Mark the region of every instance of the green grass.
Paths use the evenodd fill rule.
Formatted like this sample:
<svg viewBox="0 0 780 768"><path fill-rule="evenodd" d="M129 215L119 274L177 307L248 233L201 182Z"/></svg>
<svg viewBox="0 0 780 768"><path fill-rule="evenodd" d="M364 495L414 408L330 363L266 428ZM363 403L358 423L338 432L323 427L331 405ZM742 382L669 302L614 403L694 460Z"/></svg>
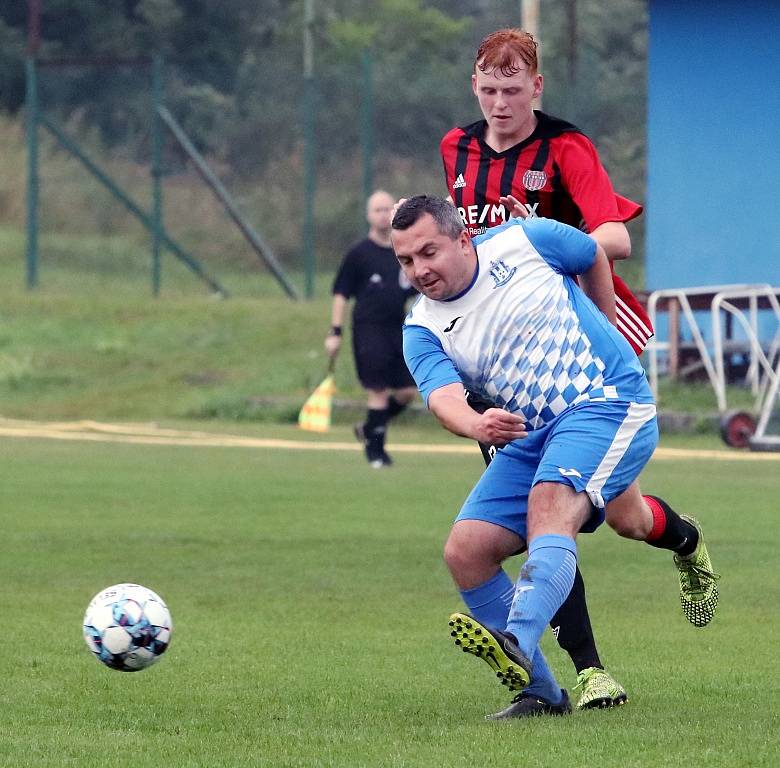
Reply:
<svg viewBox="0 0 780 768"><path fill-rule="evenodd" d="M606 530L578 542L601 656L629 692L630 703L620 711L578 713L570 718L503 724L485 723L482 715L506 706L507 696L479 663L451 648L445 619L461 605L440 558L451 520L480 470L480 455L420 455L398 451L393 471L370 472L358 452L307 452L79 443L2 438L0 597L7 633L0 660L0 766L201 766L208 768L247 766L580 766L614 768L775 766L778 728L776 658L779 591L772 558L780 542L775 519L780 477L775 461L655 460L643 475L643 486L703 520L716 568L723 572L720 613L705 631L687 625L678 606L676 573L666 553L621 540ZM38 289L24 289L24 239L19 230L0 226L0 415L19 418L148 421L184 428L316 441L352 441L349 422L357 412L340 406L329 435L304 435L287 424L325 371L322 337L329 323L329 274L318 275L316 300L293 303L254 262L217 261L208 247L203 265L234 297L217 301L179 262L164 256L162 296L152 298L148 238L74 234L50 217L42 230ZM79 634L85 604L100 588L126 579L157 589L170 604L176 626L171 649L156 668L134 675L111 672L92 659ZM715 412L711 388L663 385L660 408ZM392 427L390 442L456 442L423 414ZM340 399L361 401L346 339L336 378ZM575 680L570 663L547 636L544 649L564 686ZM666 438L667 446L726 450L712 435ZM735 389L729 399L741 406L750 401Z"/></svg>
<svg viewBox="0 0 780 768"><path fill-rule="evenodd" d="M148 250L125 239L47 235L43 238L39 288L31 292L24 289L23 237L17 230L0 227L0 414L30 418L197 419L254 422L293 422L304 399L324 374L326 363L322 341L330 321L329 274L319 274L315 300L291 302L267 273L253 271L242 274L225 265L214 272L234 293L230 300L217 300L182 266L166 258L162 294L158 300L151 296ZM714 392L708 384L683 386L662 382L659 408L711 416L717 411ZM339 400L335 413L337 421L350 422L358 413L340 406L340 400L360 402L364 396L356 379L347 332L336 374ZM749 393L733 386L728 395L731 407L753 409ZM290 279L302 287L302 276L293 274ZM712 430L712 420L702 419L703 428Z"/></svg>
<svg viewBox="0 0 780 768"><path fill-rule="evenodd" d="M187 272L157 300L150 295L149 279L129 271L107 277L99 272L80 272L70 266L41 266L40 287L33 292L24 291L21 240L10 230L0 230L0 411L7 416L47 418L158 418L193 417L256 420L292 420L308 393L324 375L326 364L322 341L329 324L329 299L324 295L313 301L290 302L268 275L243 276L243 284L257 283L257 292L223 300L215 299ZM348 346L337 372L341 396L360 397ZM58 237L59 247L73 249L76 245ZM81 242L85 250L95 247L93 242ZM228 273L227 277L238 282L242 276ZM107 238L102 244L108 248L113 244Z"/></svg>
<svg viewBox="0 0 780 768"><path fill-rule="evenodd" d="M441 456L397 452L393 471L369 472L358 452L307 452L75 443L2 439L0 599L8 630L1 660L0 766L459 766L487 765L689 766L774 766L778 687L774 673L779 591L770 558L779 543L775 519L780 476L774 461L655 460L643 476L643 488L702 518L717 568L724 573L721 607L713 625L702 631L688 625L679 609L675 573L665 553L618 539L606 529L579 544L601 656L630 693L626 709L518 724L487 724L482 715L506 705L507 697L478 662L450 648L445 619L460 603L441 561L441 547L452 518L480 470L479 454ZM216 269L235 298L215 301L182 266L166 261L161 299L150 297L147 252L120 239L46 236L38 290L24 291L23 244L18 232L0 228L0 415L17 418L152 421L168 426L269 437L352 442L349 421L360 412L339 406L329 435L304 435L287 424L325 371L322 336L329 323L328 275L320 277L317 300L291 303L267 275ZM80 637L80 620L89 598L104 586L127 579L158 589L170 604L176 626L172 648L157 667L134 676L111 672L91 658ZM424 413L392 426L390 442L455 442ZM714 411L714 397L708 387L667 387L662 391L661 408ZM361 401L347 340L337 372L339 398ZM544 648L565 686L575 682L571 666L548 636ZM668 437L666 445L725 450L714 436Z"/></svg>
<svg viewBox="0 0 780 768"><path fill-rule="evenodd" d="M0 725L1 766L385 766L564 765L612 768L705 765L709 768L776 765L777 702L776 645L780 596L774 561L780 540L775 518L780 476L774 461L655 460L643 475L643 489L662 495L703 522L716 568L722 572L720 612L704 631L688 625L679 608L675 570L667 553L620 539L606 529L578 540L594 625L604 661L629 691L630 703L620 711L577 713L571 717L509 724L486 724L482 715L506 705L507 697L479 661L456 652L447 635L446 617L460 602L441 561L441 546L453 516L480 469L480 456L397 454L393 470L372 473L356 453L139 446L4 439L0 522L3 532L0 584L6 639L0 659L3 713ZM133 676L108 670L91 658L80 636L80 621L88 601L101 587L130 579L159 590L170 606L176 627L170 650L156 667ZM544 648L564 685L574 684L572 667L547 636ZM391 440L418 439L418 432L397 426ZM275 425L269 434L301 438L294 429Z"/></svg>

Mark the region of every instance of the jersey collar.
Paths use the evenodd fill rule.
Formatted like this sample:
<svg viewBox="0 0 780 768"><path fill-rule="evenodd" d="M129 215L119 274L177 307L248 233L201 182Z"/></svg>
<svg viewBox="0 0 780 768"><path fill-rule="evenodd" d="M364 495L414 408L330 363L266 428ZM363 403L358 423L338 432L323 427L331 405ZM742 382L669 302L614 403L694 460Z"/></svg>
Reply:
<svg viewBox="0 0 780 768"><path fill-rule="evenodd" d="M497 160L519 152L527 146L537 140L553 138L567 132L580 132L578 128L572 124L546 114L538 110L533 110L537 120L537 124L533 132L524 140L501 152L497 152L485 142L485 135L487 127L487 121L483 119L462 128L463 132L477 139L483 152Z"/></svg>
<svg viewBox="0 0 780 768"><path fill-rule="evenodd" d="M470 282L467 287L457 294L456 295L443 300L445 302L452 302L457 300L461 298L470 291L476 282L479 274L479 259L478 257L474 273Z"/></svg>

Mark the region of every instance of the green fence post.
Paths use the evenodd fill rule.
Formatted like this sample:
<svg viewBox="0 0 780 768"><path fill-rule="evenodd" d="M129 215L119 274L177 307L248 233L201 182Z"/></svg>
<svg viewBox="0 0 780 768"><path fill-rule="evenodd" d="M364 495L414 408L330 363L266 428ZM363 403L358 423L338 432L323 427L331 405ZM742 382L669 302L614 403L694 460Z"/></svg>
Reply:
<svg viewBox="0 0 780 768"><path fill-rule="evenodd" d="M152 103L152 162L153 200L152 221L153 225L152 242L152 278L153 296L158 297L160 292L161 276L161 243L163 228L162 197L162 128L158 110L163 104L163 64L161 56L155 56L153 62Z"/></svg>
<svg viewBox="0 0 780 768"><path fill-rule="evenodd" d="M305 294L307 298L312 298L314 294L315 250L315 237L314 233L315 219L314 213L316 190L316 155L315 118L314 114L316 98L314 82L308 78L305 83L304 100L305 121L304 130L304 173L305 177L304 190L303 248L304 256L305 282Z"/></svg>
<svg viewBox="0 0 780 768"><path fill-rule="evenodd" d="M82 163L93 176L111 192L143 225L149 233L153 233L154 225L152 220L147 212L127 194L81 150L77 143L69 138L65 132L44 115L39 114L39 123L53 135L62 146ZM228 295L227 291L214 279L205 273L201 265L181 247L163 230L159 234L161 243L198 276L208 284L214 293L224 296Z"/></svg>
<svg viewBox="0 0 780 768"><path fill-rule="evenodd" d="M28 161L27 195L26 248L26 283L28 289L34 289L38 283L38 207L39 187L38 164L38 102L36 60L32 57L27 57L25 62L26 70L26 133Z"/></svg>
<svg viewBox="0 0 780 768"><path fill-rule="evenodd" d="M361 128L363 163L363 200L367 200L373 191L373 125L374 121L373 112L373 65L371 48L367 46L363 51L363 91ZM365 225L362 213L362 206L360 206L361 214L361 226Z"/></svg>
<svg viewBox="0 0 780 768"><path fill-rule="evenodd" d="M303 248L305 279L305 297L310 298L314 296L315 246L314 227L315 223L314 214L316 187L316 103L317 99L313 68L313 55L314 39L313 35L314 17L314 0L305 0L304 17L304 43L303 56L304 92L303 96L304 146L304 200L303 223Z"/></svg>

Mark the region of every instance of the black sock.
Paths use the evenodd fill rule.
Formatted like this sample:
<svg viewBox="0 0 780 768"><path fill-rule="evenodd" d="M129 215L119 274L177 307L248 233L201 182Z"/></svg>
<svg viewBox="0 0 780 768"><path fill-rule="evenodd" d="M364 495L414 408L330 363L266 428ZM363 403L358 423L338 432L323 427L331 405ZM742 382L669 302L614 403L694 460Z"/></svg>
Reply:
<svg viewBox="0 0 780 768"><path fill-rule="evenodd" d="M484 461L486 466L489 466L496 452L495 446L480 442L477 443L479 447Z"/></svg>
<svg viewBox="0 0 780 768"><path fill-rule="evenodd" d="M466 403L475 411L481 414L485 412L488 408L493 407L493 404L471 392L466 392ZM496 446L480 442L478 444L484 461L486 466L489 466L496 453Z"/></svg>
<svg viewBox="0 0 780 768"><path fill-rule="evenodd" d="M551 620L550 625L556 634L558 643L570 656L578 673L587 668L592 667L603 668L596 647L586 602L584 581L578 567L577 567L572 588L568 596Z"/></svg>
<svg viewBox="0 0 780 768"><path fill-rule="evenodd" d="M392 394L388 400L388 405L387 409L388 421L398 415L406 409L407 405L406 403L399 402Z"/></svg>
<svg viewBox="0 0 780 768"><path fill-rule="evenodd" d="M672 551L679 555L684 556L692 554L697 547L699 536L698 531L695 526L680 517L665 501L658 497L650 495L644 495L644 499L653 512L654 523L653 528L645 542L651 546Z"/></svg>
<svg viewBox="0 0 780 768"><path fill-rule="evenodd" d="M384 450L386 427L388 419L388 409L369 409L364 427L364 431L366 443L366 451L369 461L382 458Z"/></svg>

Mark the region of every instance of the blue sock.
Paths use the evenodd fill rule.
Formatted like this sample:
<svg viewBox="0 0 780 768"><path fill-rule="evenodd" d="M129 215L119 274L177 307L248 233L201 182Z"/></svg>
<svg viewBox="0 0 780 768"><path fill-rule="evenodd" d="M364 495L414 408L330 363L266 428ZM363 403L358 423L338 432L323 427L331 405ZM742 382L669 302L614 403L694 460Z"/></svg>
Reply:
<svg viewBox="0 0 780 768"><path fill-rule="evenodd" d="M545 658L538 646L532 660L533 670L530 684L523 691L530 693L543 699L554 705L559 704L563 697L561 689L548 666Z"/></svg>
<svg viewBox="0 0 780 768"><path fill-rule="evenodd" d="M576 567L576 545L574 540L565 536L548 534L536 538L529 546L529 557L521 570L507 624L506 631L514 635L521 650L529 659L533 659L543 631L570 592L574 579Z"/></svg>
<svg viewBox="0 0 780 768"><path fill-rule="evenodd" d="M481 623L496 629L503 630L506 625L514 593L514 585L504 570L500 569L496 575L486 582L476 587L460 591L461 596L468 609L469 613Z"/></svg>

